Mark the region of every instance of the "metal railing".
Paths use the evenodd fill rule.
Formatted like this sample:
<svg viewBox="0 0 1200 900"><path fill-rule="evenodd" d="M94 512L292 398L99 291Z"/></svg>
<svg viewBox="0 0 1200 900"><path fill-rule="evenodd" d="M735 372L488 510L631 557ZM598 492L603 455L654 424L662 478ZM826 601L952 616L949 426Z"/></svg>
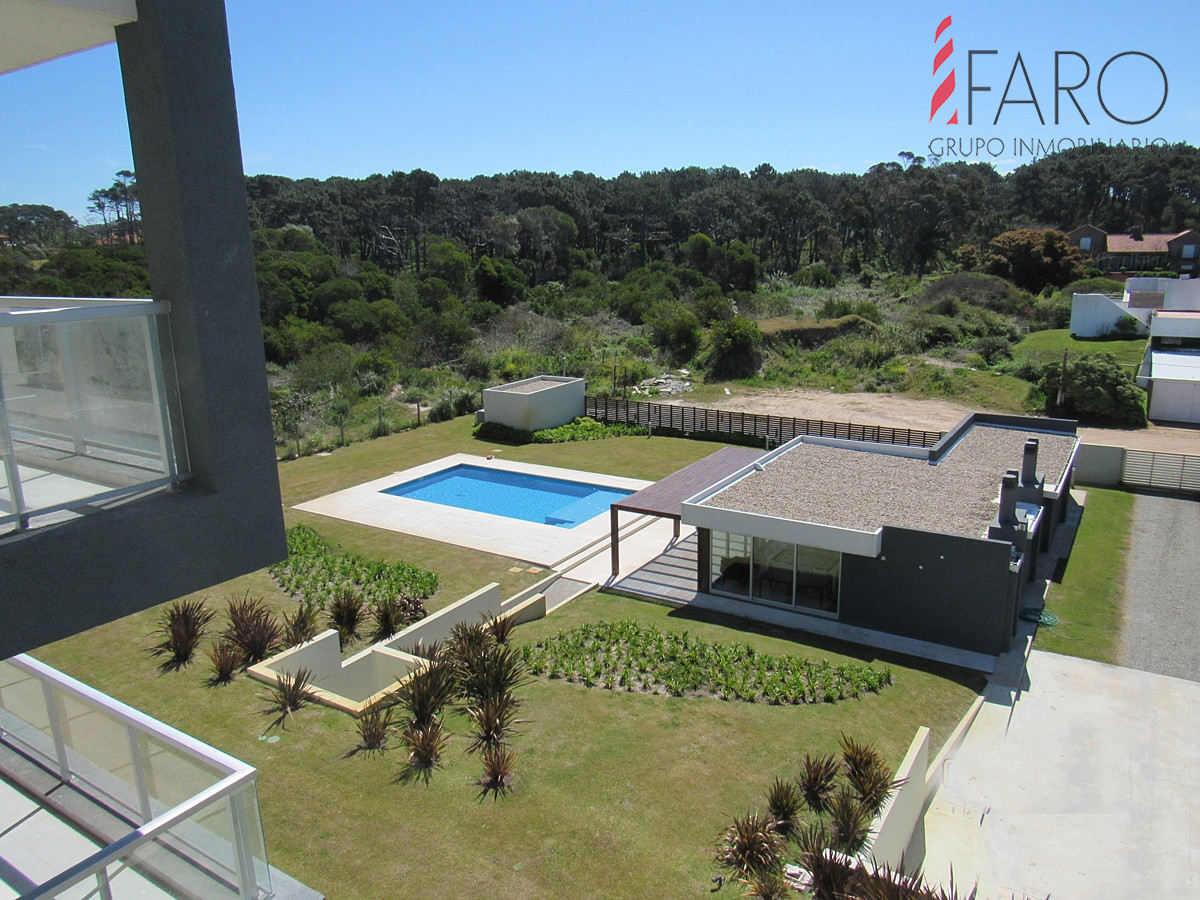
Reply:
<svg viewBox="0 0 1200 900"><path fill-rule="evenodd" d="M168 304L148 300L0 297L0 530L29 528L31 519L165 486L181 478L186 471L171 348L162 346L166 330L158 320L169 312Z"/></svg>
<svg viewBox="0 0 1200 900"><path fill-rule="evenodd" d="M104 848L38 885L25 897L53 897L82 884L104 899L135 893L150 883L173 895L242 898L246 900L271 896L272 887L258 808L255 769L87 686L30 657L23 655L0 662L0 742L15 750L122 822L131 829Z"/></svg>

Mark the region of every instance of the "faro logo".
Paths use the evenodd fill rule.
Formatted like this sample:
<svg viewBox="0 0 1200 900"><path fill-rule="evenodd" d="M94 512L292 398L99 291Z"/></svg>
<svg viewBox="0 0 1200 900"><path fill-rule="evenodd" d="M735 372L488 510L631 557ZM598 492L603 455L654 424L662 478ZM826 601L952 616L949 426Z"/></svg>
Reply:
<svg viewBox="0 0 1200 900"><path fill-rule="evenodd" d="M1146 52L1131 50L1115 54L1101 66L1094 82L1095 95L1101 110L1113 121L1127 125L1139 125L1154 119L1165 106L1169 89L1167 73L1157 59ZM1060 124L1060 114L1067 108L1067 100L1074 107L1085 124L1092 124L1084 107L1089 105L1091 89L1087 88L1092 72L1092 64L1084 54L1073 50L1054 51L1053 124ZM1143 112L1154 109L1142 118L1123 118L1112 111L1105 97L1105 78L1114 62L1126 58L1135 58L1141 61L1138 86L1145 105ZM1046 124L1041 102L1019 51L1013 62L991 124L996 125L1007 105L1033 106L1042 125ZM932 76L939 80L931 100L930 123L950 100L956 89L955 69L951 59L954 52L953 38L949 37L935 52ZM993 92L993 86L977 84L974 69L976 56L998 56L998 50L968 50L967 55L967 124L972 124L976 95ZM936 45L953 23L948 15L936 28L934 41ZM944 124L959 124L957 105ZM1128 78L1128 66L1119 67ZM1048 86L1042 86L1043 97Z"/></svg>

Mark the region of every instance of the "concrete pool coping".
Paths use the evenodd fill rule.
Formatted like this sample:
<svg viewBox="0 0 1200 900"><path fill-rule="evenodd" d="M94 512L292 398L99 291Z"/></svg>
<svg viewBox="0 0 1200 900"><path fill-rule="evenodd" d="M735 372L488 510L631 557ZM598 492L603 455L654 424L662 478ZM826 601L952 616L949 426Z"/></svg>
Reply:
<svg viewBox="0 0 1200 900"><path fill-rule="evenodd" d="M653 482L598 473L456 453L294 506L298 510L495 554L547 567L576 554L589 545L608 536L607 510L571 529L562 528L387 494L382 490L462 464L503 471L583 482L608 488L638 491Z"/></svg>

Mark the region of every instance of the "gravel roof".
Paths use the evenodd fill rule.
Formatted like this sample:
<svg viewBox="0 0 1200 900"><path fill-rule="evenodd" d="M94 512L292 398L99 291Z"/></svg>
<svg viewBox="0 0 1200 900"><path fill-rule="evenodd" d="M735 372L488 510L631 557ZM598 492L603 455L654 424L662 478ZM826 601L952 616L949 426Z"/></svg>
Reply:
<svg viewBox="0 0 1200 900"><path fill-rule="evenodd" d="M1060 484L1077 439L1074 435L1042 433L987 425L974 425L935 466L926 460L894 456L868 450L851 450L803 442L704 501L703 505L872 532L885 524L972 537L984 535L996 514L1001 479L1007 469L1020 469L1025 441L1031 437L1039 439L1038 471L1048 484Z"/></svg>
<svg viewBox="0 0 1200 900"><path fill-rule="evenodd" d="M545 378L537 378L533 380L494 387L493 390L523 394L529 394L561 384L566 382Z"/></svg>

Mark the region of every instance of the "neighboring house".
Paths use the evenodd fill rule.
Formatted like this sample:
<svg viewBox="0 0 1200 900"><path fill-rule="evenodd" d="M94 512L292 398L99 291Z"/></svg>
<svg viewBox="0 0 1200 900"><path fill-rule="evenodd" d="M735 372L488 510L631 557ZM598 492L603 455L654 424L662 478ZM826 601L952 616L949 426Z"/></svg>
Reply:
<svg viewBox="0 0 1200 900"><path fill-rule="evenodd" d="M261 568L286 556L224 5L215 0L0 0L0 75L116 40L119 54L153 300L0 299L0 807L6 811L1 880L24 896L314 896L267 867L253 769L20 654L25 651Z"/></svg>
<svg viewBox="0 0 1200 900"><path fill-rule="evenodd" d="M1122 328L1128 328L1130 334L1149 335L1151 319L1156 310L1200 310L1200 279L1149 277L1131 277L1125 281L1123 294L1119 296L1093 293L1077 293L1073 295L1071 317L1069 329L1072 336L1083 338L1108 336L1121 333Z"/></svg>
<svg viewBox="0 0 1200 900"><path fill-rule="evenodd" d="M1007 651L1017 629L1023 586L1032 579L1039 555L1066 514L1078 440L1073 421L973 413L931 449L799 436L683 502L682 521L698 528L696 585L699 592L834 619L846 624L990 655Z"/></svg>
<svg viewBox="0 0 1200 900"><path fill-rule="evenodd" d="M1154 420L1200 424L1200 309L1164 309L1154 311L1150 324L1150 338L1137 381L1148 393L1148 416Z"/></svg>
<svg viewBox="0 0 1200 900"><path fill-rule="evenodd" d="M1067 233L1071 245L1077 248L1089 263L1105 271L1144 271L1158 269L1169 269L1181 274L1191 274L1196 271L1200 234L1192 229L1174 233L1157 233L1145 234L1139 231L1126 234L1110 234L1088 223Z"/></svg>

